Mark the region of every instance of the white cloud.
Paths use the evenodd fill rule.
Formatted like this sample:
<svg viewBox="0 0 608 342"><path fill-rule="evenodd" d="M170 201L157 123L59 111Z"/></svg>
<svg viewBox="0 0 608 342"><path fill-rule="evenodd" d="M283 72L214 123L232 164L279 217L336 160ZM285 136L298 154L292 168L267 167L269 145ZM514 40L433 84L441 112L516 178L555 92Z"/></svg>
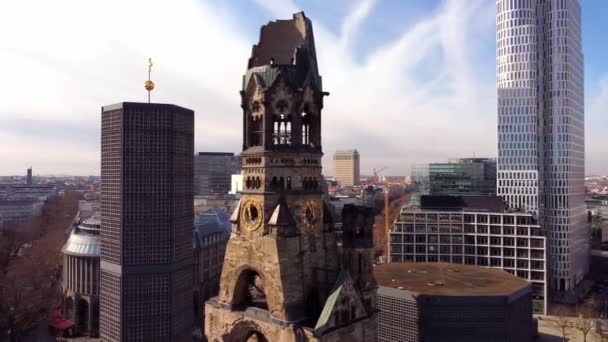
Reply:
<svg viewBox="0 0 608 342"><path fill-rule="evenodd" d="M0 4L0 32L14 32L10 35L0 35L0 65L5 69L0 87L0 134L10 135L15 147L1 147L0 158L0 174L21 172L23 165L36 164L36 156L20 146L19 139L28 139L13 132L3 132L2 122L15 117L31 120L30 124L52 122L57 132L49 142L34 139L40 154L57 158L54 165L47 159L39 172L69 172L76 170L98 170L99 144L81 145L60 129L72 121L99 128L99 106L125 100L144 101L145 60L149 55L154 59L153 79L158 86L152 95L153 101L175 103L196 110L196 150L218 150L239 151L241 144L241 114L238 92L252 45L256 43L259 27L243 27L239 19L246 15L217 2L188 0L161 1L109 0L96 2L72 0L42 1L22 0ZM479 78L474 56L480 52L479 37L494 33L494 19L479 20L479 16L488 16L494 5L488 1L446 1L397 37L359 58L353 46L374 6L381 5L370 0L361 0L353 5L342 20L339 33L332 33L323 23L312 17L320 69L326 90L330 92L323 115L323 135L327 174L331 174L331 155L335 149L358 148L362 155L362 170L369 173L373 167L389 166L388 174L407 174L411 164L471 155L495 156L495 85ZM286 19L299 9L292 1L256 0L272 17ZM83 166L66 168L80 161ZM429 59L438 63L429 66Z"/></svg>

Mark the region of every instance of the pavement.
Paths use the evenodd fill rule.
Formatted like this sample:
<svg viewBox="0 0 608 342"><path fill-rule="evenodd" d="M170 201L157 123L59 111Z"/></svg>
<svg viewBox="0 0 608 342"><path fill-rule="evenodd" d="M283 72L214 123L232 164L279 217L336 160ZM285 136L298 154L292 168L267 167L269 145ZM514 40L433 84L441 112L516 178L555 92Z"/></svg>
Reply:
<svg viewBox="0 0 608 342"><path fill-rule="evenodd" d="M538 321L539 338L535 342L562 342L561 329L556 324L557 318L556 316L542 315L535 315ZM582 342L584 341L582 333L574 327L566 328L566 341L571 342ZM602 340L599 334L595 332L595 327L587 334L587 342L603 342L608 340ZM574 323L575 316L570 318Z"/></svg>

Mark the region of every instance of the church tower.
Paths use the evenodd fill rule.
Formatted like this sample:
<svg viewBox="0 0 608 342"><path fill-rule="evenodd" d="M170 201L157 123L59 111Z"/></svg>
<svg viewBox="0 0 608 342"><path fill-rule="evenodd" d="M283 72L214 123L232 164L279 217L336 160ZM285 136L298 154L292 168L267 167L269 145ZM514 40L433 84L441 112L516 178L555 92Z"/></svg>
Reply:
<svg viewBox="0 0 608 342"><path fill-rule="evenodd" d="M232 233L227 246L218 295L206 303L205 331L209 341L337 341L347 337L357 341L375 340L375 300L366 299L357 286L362 276L353 279L348 268L341 266L332 219L322 200L321 135L321 112L325 93L318 70L311 21L300 11L292 19L271 22L261 28L259 43L253 47L240 93L243 112L243 170L244 186L241 199L231 217ZM364 262L371 266L371 259Z"/></svg>

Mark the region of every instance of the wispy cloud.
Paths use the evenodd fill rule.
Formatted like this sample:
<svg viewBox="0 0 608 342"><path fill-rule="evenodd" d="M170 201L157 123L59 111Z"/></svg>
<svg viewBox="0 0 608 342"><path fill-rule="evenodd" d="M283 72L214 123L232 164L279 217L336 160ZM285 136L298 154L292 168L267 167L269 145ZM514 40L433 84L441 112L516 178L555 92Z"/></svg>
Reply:
<svg viewBox="0 0 608 342"><path fill-rule="evenodd" d="M12 33L0 35L0 58L3 68L3 79L0 83L0 135L9 145L0 149L0 174L16 173L35 162L34 147L46 158L39 172L99 172L99 135L78 133L72 144L66 137L66 128L90 132L99 130L100 106L124 100L144 101L145 60L149 55L155 60L153 79L158 86L152 95L153 101L176 103L196 110L196 150L218 150L239 151L241 144L241 114L238 92L252 45L256 43L259 27L270 18L286 19L301 9L293 1L255 0L254 6L265 14L256 26L242 26L243 18L252 15L241 11L239 2L176 0L170 2L109 0L96 2L69 0L43 1L23 0L0 3L0 31ZM356 148L361 151L363 172L369 172L373 167L390 166L388 174L408 174L411 164L474 154L495 156L496 115L495 92L493 62L479 64L479 56L495 48L482 43L494 35L494 3L486 0L446 0L392 39L383 41L370 51L359 51L356 44L374 8L385 4L371 0L361 0L348 5L336 31L312 17L320 69L326 90L330 92L323 114L324 152L331 155L335 149ZM49 133L34 136L20 124L37 126L48 125ZM326 174L332 174L330 156L324 166Z"/></svg>
<svg viewBox="0 0 608 342"><path fill-rule="evenodd" d="M375 0L360 0L355 6L351 12L344 18L342 26L341 34L340 45L342 49L348 49L352 48L352 43L355 38L363 20L368 16L372 8L376 2Z"/></svg>

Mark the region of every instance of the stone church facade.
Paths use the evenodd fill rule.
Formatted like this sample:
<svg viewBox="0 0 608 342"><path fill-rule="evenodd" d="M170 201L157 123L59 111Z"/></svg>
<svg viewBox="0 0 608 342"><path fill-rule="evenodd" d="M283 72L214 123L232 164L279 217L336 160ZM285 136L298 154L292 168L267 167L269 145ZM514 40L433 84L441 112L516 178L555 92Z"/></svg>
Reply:
<svg viewBox="0 0 608 342"><path fill-rule="evenodd" d="M343 243L338 246L331 216L322 199L321 134L321 112L325 95L318 69L311 21L302 13L296 13L292 19L271 22L261 28L259 44L253 46L241 92L241 106L243 110L243 173L244 187L241 200L231 217L232 231L226 250L218 296L209 300L205 306L205 332L209 341L374 341L376 337L376 284L372 274L373 252L372 224L373 216L370 208L348 205L343 210Z"/></svg>

